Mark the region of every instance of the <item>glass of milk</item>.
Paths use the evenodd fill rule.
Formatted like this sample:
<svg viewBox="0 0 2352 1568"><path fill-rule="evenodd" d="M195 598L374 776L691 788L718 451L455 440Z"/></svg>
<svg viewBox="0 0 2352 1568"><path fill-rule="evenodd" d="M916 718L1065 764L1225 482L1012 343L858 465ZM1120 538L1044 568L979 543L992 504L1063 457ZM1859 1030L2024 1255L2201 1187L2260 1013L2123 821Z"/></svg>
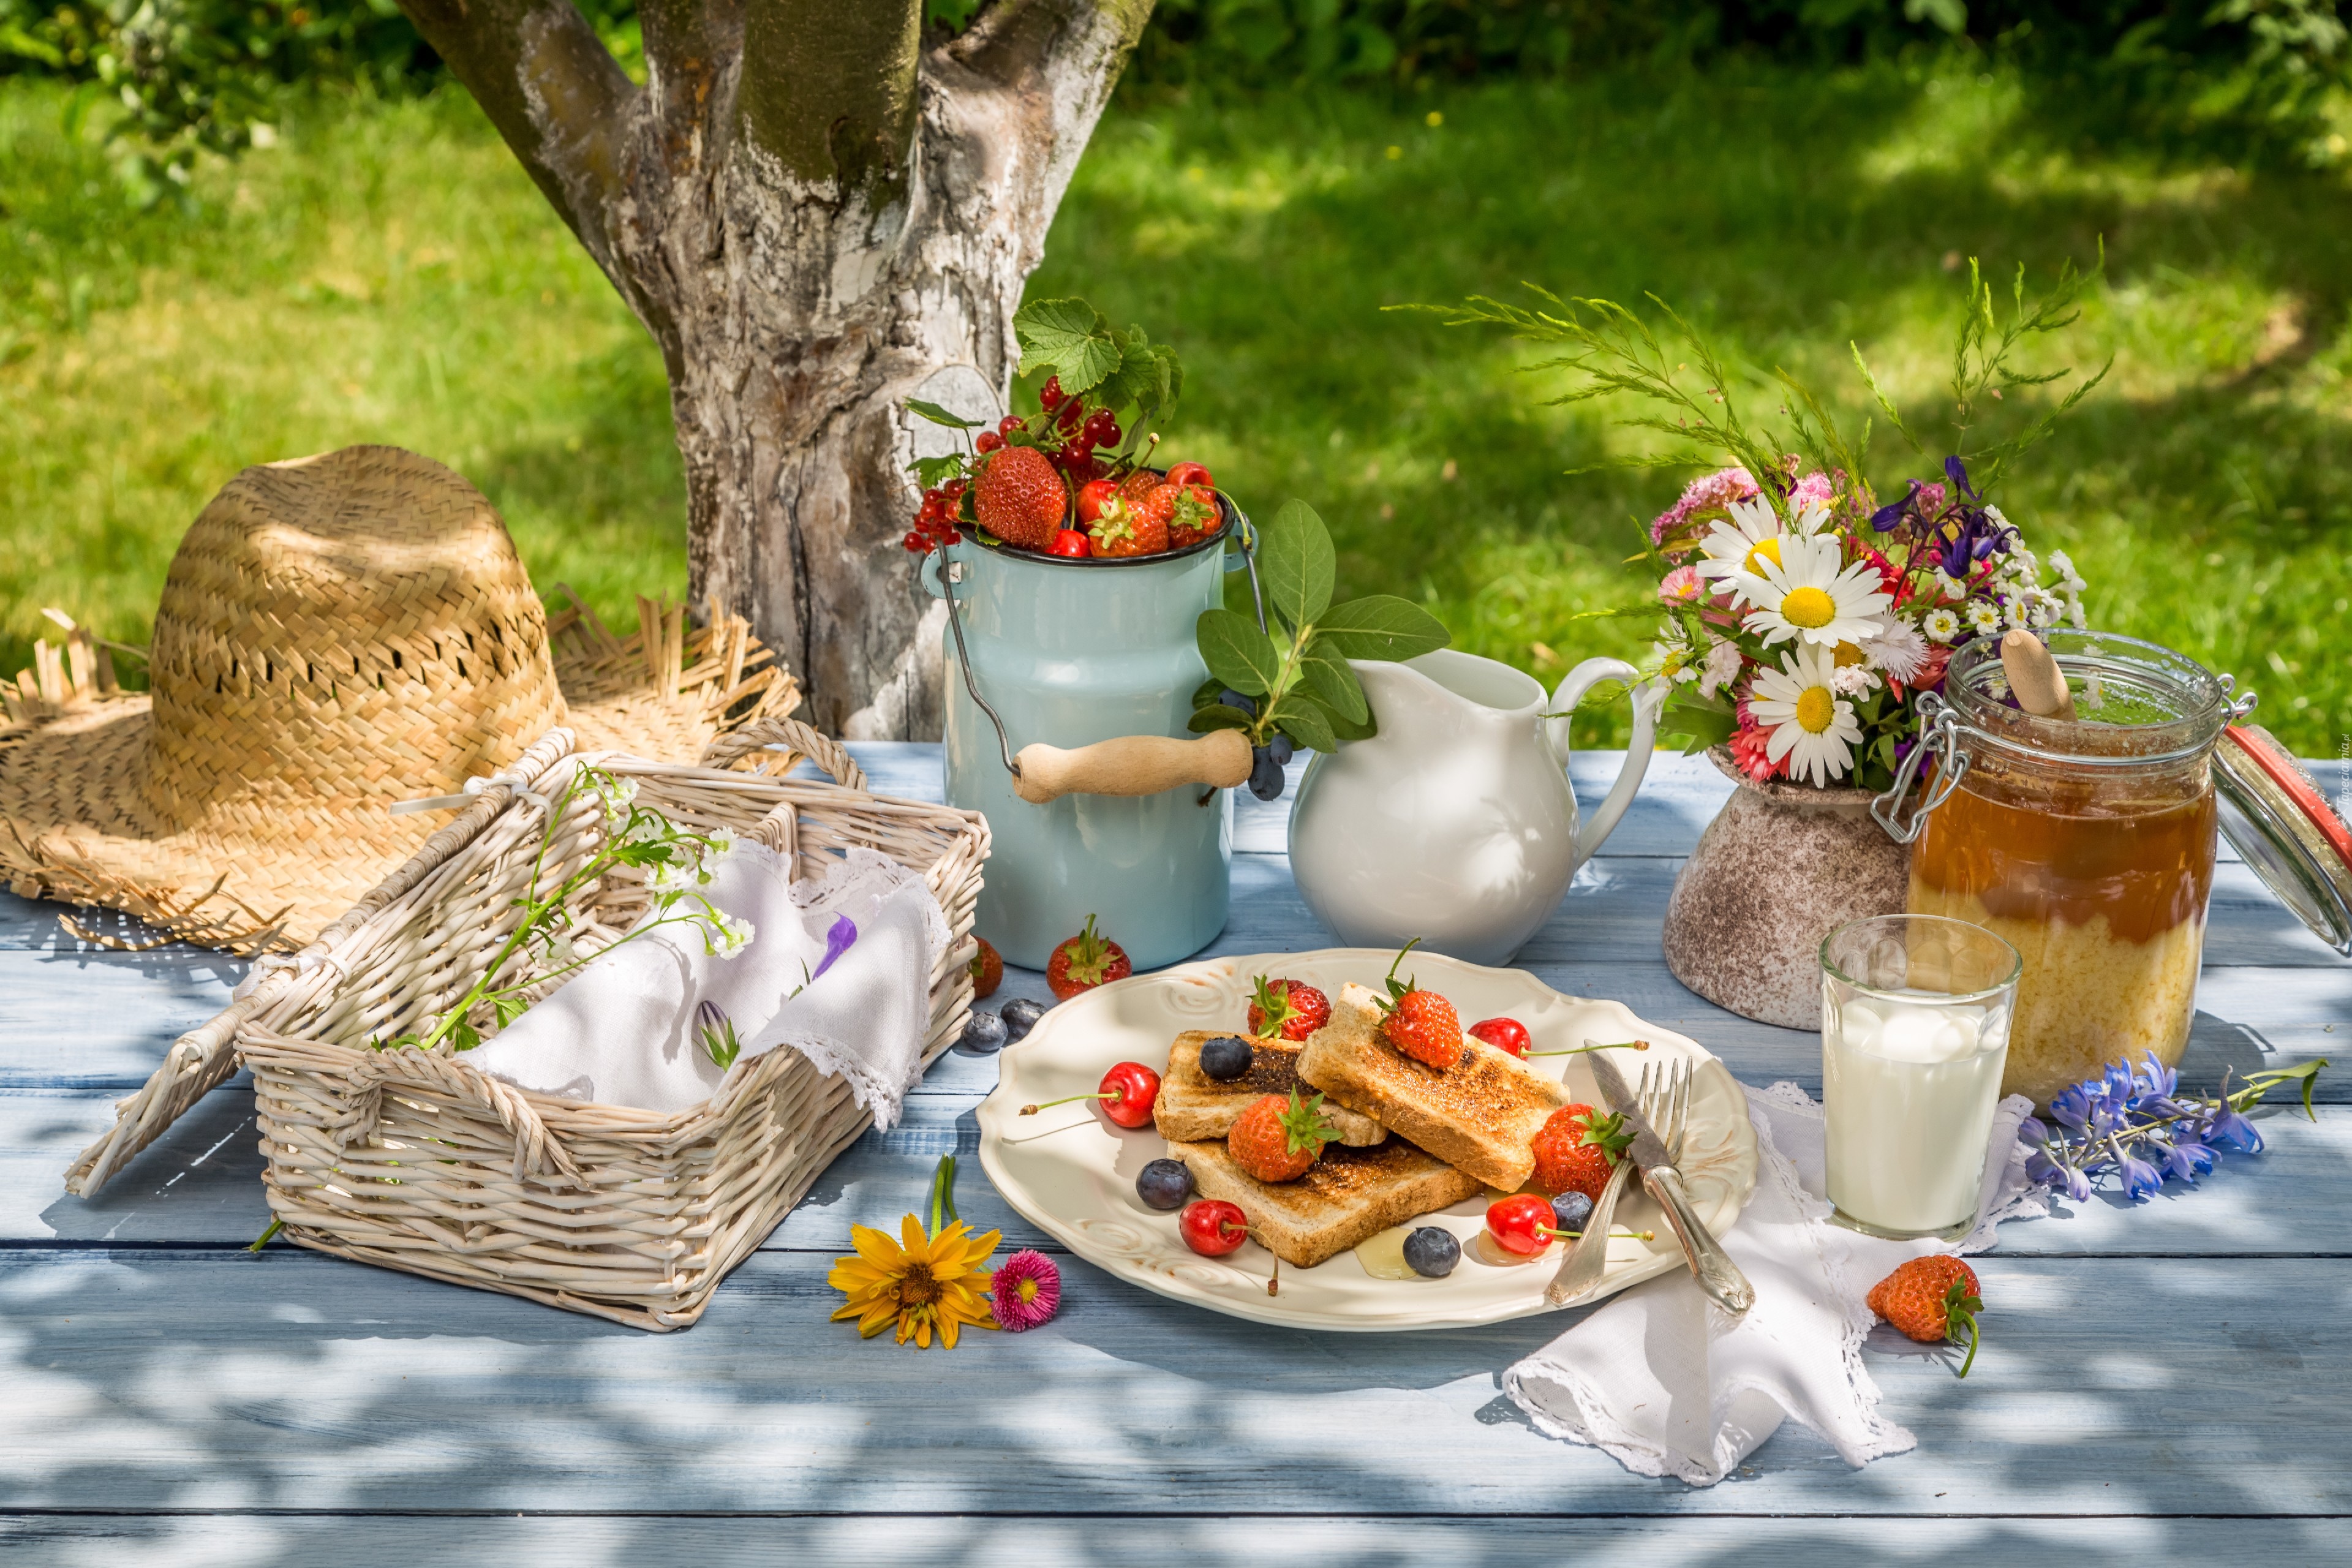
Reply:
<svg viewBox="0 0 2352 1568"><path fill-rule="evenodd" d="M1823 979L1823 1066L1828 1193L1837 1222L1875 1237L1959 1238L1975 1222L2021 963L2011 944L1979 926L1946 917L1904 913L1852 921L1831 931L1819 950Z"/></svg>

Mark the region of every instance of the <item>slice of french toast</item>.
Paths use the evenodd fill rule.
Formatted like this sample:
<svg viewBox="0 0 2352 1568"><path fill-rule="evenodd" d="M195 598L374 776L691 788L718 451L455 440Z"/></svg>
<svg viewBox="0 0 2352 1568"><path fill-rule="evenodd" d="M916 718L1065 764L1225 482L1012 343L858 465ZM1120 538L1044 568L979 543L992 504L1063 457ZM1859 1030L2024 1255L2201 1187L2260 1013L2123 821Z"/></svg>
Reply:
<svg viewBox="0 0 2352 1568"><path fill-rule="evenodd" d="M1223 1142L1174 1142L1171 1150L1188 1165L1200 1195L1238 1205L1262 1244L1294 1268L1310 1268L1356 1246L1382 1230L1462 1201L1480 1192L1479 1180L1400 1140L1391 1138L1370 1149L1327 1144L1321 1157L1300 1177L1280 1184L1261 1182L1242 1169Z"/></svg>
<svg viewBox="0 0 2352 1568"><path fill-rule="evenodd" d="M1555 1110L1572 1102L1564 1087L1507 1053L1466 1035L1465 1054L1452 1068L1442 1070L1408 1058L1387 1044L1378 1033L1382 1016L1371 990L1350 983L1335 997L1330 1020L1307 1040L1297 1066L1301 1081L1326 1093L1327 1100L1372 1118L1401 1137L1496 1189L1511 1193L1526 1184L1534 1170L1532 1139Z"/></svg>
<svg viewBox="0 0 2352 1568"><path fill-rule="evenodd" d="M1210 1078L1199 1068L1200 1048L1209 1040L1222 1037L1219 1031L1189 1031L1176 1037L1154 1106L1154 1123L1161 1136L1171 1141L1223 1140L1243 1110L1266 1094L1288 1096L1295 1089L1308 1096L1316 1091L1302 1089L1295 1068L1302 1047L1277 1039L1240 1036L1253 1047L1253 1066L1238 1079L1223 1082ZM1338 1142L1351 1146L1371 1146L1384 1140L1387 1131L1370 1118L1326 1101L1325 1115L1339 1130Z"/></svg>

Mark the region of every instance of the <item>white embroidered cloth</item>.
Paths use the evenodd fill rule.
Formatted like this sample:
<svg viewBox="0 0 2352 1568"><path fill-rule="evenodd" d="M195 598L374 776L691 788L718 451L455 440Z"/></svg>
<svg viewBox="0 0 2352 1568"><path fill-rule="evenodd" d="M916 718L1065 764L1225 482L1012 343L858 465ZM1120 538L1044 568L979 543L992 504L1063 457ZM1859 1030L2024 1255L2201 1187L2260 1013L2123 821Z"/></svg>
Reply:
<svg viewBox="0 0 2352 1568"><path fill-rule="evenodd" d="M919 876L873 850L854 850L822 878L793 883L789 861L755 842L740 841L729 851L699 891L722 911L750 921L755 933L748 950L731 960L710 954L695 924L668 925L618 945L595 960L466 1059L522 1089L674 1115L709 1100L726 1077L702 1045L696 1015L706 999L724 1008L742 1046L734 1070L780 1044L800 1045L820 1068L847 1077L854 1098L888 1127L919 1069L921 1044L928 1031L929 976L950 937L944 917ZM821 975L828 934L843 914L856 922L857 940ZM822 1028L779 1016L795 1006L794 1020L817 1019Z"/></svg>
<svg viewBox="0 0 2352 1568"><path fill-rule="evenodd" d="M1822 1110L1795 1084L1747 1089L1759 1147L1755 1197L1722 1244L1757 1289L1756 1306L1736 1321L1704 1300L1685 1268L1621 1292L1505 1374L1505 1390L1542 1432L1603 1449L1636 1473L1712 1486L1790 1418L1818 1433L1853 1467L1915 1447L1914 1436L1878 1414L1879 1392L1861 1358L1860 1343L1875 1321L1864 1300L1870 1288L1905 1259L1936 1251L1976 1252L1989 1247L2000 1220L2047 1215L2048 1198L2024 1175L2026 1151L2015 1135L2031 1101L2011 1096L1997 1110L1976 1227L1959 1245L1879 1240L1828 1223Z"/></svg>

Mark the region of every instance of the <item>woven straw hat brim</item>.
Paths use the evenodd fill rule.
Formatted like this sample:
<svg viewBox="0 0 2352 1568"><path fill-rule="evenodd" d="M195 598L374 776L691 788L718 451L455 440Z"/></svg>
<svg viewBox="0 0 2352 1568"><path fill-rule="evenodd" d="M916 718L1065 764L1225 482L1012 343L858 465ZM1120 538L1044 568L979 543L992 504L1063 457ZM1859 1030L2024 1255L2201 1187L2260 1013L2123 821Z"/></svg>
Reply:
<svg viewBox="0 0 2352 1568"><path fill-rule="evenodd" d="M15 893L126 911L166 937L246 953L299 949L424 846L443 815L392 813L397 800L442 795L505 766L557 723L572 729L581 748L693 763L724 731L797 707L799 687L735 616L689 629L684 607L640 599L638 631L620 638L578 604L548 618L489 504L458 476L412 454L376 447L246 471L205 510L175 559L157 622L152 694L120 690L109 647L77 627L61 650L37 644L35 667L0 688L0 872ZM397 574L379 563L422 557L423 571ZM124 943L68 921L86 939Z"/></svg>

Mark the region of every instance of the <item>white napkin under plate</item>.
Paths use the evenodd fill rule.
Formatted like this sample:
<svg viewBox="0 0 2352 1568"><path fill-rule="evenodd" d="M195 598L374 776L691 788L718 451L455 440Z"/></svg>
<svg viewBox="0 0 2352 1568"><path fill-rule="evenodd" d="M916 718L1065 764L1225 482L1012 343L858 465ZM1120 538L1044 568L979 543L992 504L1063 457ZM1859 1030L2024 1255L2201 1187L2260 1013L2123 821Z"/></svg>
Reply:
<svg viewBox="0 0 2352 1568"><path fill-rule="evenodd" d="M724 1008L742 1045L737 1067L782 1044L818 1043L806 1050L822 1070L843 1072L855 1098L887 1127L919 1069L932 966L950 938L944 918L919 876L873 850L853 850L822 878L792 883L790 860L748 839L733 846L699 891L722 911L750 921L755 933L748 949L730 960L709 953L695 924L668 925L614 947L466 1058L519 1089L673 1115L708 1100L726 1078L699 1039L696 1013L706 999ZM780 1022L796 987L803 1005L822 998L823 1031ZM829 933L844 914L856 923L857 938L829 969L823 966Z"/></svg>
<svg viewBox="0 0 2352 1568"><path fill-rule="evenodd" d="M1747 1091L1759 1144L1758 1186L1748 1209L1721 1243L1757 1289L1756 1305L1738 1321L1708 1303L1685 1268L1621 1292L1505 1374L1505 1390L1543 1432L1605 1450L1633 1472L1712 1486L1790 1418L1822 1435L1852 1467L1915 1447L1914 1435L1878 1414L1879 1394L1859 1349L1875 1319L1864 1302L1868 1289L1906 1259L1935 1252L1978 1252L1990 1247L2000 1220L2047 1215L2047 1195L2028 1181L2016 1130L2032 1107L2023 1096L2005 1099L1997 1110L1976 1226L1958 1247L1932 1241L1884 1241L1828 1223L1822 1109L1793 1083Z"/></svg>

